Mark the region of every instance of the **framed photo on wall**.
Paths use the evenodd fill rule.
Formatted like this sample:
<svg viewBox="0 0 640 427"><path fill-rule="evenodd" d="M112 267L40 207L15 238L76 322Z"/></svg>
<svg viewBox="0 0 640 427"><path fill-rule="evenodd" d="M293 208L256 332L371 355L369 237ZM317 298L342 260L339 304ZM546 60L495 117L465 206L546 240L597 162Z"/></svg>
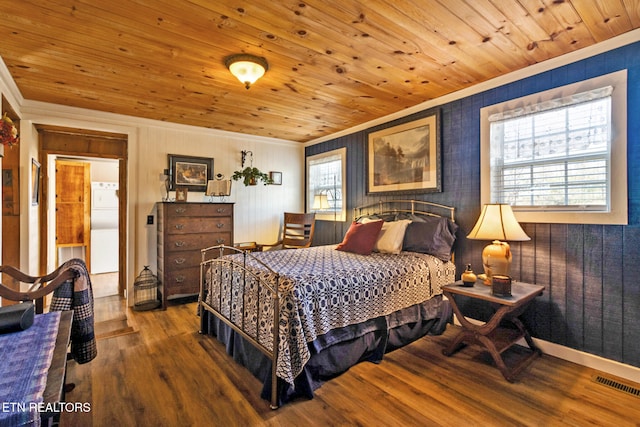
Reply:
<svg viewBox="0 0 640 427"><path fill-rule="evenodd" d="M440 111L437 110L427 117L370 133L368 137L367 156L367 194L398 192L441 192Z"/></svg>
<svg viewBox="0 0 640 427"><path fill-rule="evenodd" d="M270 173L269 171L269 176L272 181L272 185L282 185L282 172L272 171Z"/></svg>
<svg viewBox="0 0 640 427"><path fill-rule="evenodd" d="M40 170L41 166L39 162L32 158L31 179L31 186L32 193L31 204L36 207L39 203L40 185Z"/></svg>
<svg viewBox="0 0 640 427"><path fill-rule="evenodd" d="M189 191L202 192L206 191L208 181L213 179L213 158L185 156L170 154L168 155L169 167L169 190L175 190L179 187L186 187Z"/></svg>

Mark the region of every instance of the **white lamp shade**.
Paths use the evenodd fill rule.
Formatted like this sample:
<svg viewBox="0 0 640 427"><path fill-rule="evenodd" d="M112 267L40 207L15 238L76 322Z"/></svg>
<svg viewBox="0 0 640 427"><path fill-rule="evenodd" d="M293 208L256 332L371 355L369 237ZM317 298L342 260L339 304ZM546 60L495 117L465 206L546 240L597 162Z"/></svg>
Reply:
<svg viewBox="0 0 640 427"><path fill-rule="evenodd" d="M510 205L504 204L485 204L483 209L475 225L467 237L471 239L480 240L526 241L531 240L521 227L514 215Z"/></svg>
<svg viewBox="0 0 640 427"><path fill-rule="evenodd" d="M312 205L312 210L322 210L330 208L330 205L328 201L328 197L327 194L319 194L314 196L313 207Z"/></svg>

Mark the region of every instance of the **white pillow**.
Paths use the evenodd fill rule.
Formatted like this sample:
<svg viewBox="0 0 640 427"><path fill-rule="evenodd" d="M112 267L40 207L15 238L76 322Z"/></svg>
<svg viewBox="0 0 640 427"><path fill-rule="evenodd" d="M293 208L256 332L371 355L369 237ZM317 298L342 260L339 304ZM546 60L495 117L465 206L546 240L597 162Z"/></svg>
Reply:
<svg viewBox="0 0 640 427"><path fill-rule="evenodd" d="M408 226L411 222L410 220L398 220L400 221L384 222L373 250L382 253L399 254L402 250L405 233Z"/></svg>

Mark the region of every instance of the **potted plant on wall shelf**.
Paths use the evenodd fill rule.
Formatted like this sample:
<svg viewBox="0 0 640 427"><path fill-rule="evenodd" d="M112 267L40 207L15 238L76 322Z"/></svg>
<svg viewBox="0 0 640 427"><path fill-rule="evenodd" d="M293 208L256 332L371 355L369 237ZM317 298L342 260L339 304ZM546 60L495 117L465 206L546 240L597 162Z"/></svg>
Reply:
<svg viewBox="0 0 640 427"><path fill-rule="evenodd" d="M256 185L258 181L262 181L264 185L272 184L273 182L270 178L268 174L262 172L255 167L249 166L241 170L233 172L232 179L236 181L242 180L245 186Z"/></svg>

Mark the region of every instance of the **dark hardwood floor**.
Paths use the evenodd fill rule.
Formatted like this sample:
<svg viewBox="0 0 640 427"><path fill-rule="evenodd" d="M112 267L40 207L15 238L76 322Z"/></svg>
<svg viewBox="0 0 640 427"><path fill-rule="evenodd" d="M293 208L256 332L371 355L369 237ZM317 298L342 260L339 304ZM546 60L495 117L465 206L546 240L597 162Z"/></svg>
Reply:
<svg viewBox="0 0 640 427"><path fill-rule="evenodd" d="M76 388L65 396L67 402L90 403L90 411L65 413L61 417L62 426L289 426L307 425L338 426L364 425L389 426L450 426L473 425L509 426L520 425L543 426L640 426L640 397L596 383L591 378L597 371L546 355L534 361L513 384L505 381L488 356L474 347L468 347L451 357L442 356L442 351L458 329L451 325L442 336L424 338L404 348L388 354L382 364L362 363L319 388L313 400L298 400L273 411L259 396L261 386L257 380L227 356L222 345L212 337L198 335L199 319L196 315L196 303L171 306L165 311L130 312L129 319L136 332L98 340L98 358L83 366L70 361L67 381L76 383ZM111 304L99 303L100 310L124 310L122 301L114 297Z"/></svg>

